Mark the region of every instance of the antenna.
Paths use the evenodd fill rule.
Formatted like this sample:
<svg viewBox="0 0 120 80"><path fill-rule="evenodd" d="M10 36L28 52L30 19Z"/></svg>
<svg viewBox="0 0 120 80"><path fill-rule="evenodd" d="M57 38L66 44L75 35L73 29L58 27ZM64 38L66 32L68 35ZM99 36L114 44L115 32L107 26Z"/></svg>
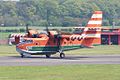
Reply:
<svg viewBox="0 0 120 80"><path fill-rule="evenodd" d="M112 22L112 29L116 28L115 27L115 22Z"/></svg>
<svg viewBox="0 0 120 80"><path fill-rule="evenodd" d="M49 25L49 14L48 16L49 12L48 7L46 10L46 18L47 22L46 26L46 30L48 34L49 35L50 35L48 27Z"/></svg>
<svg viewBox="0 0 120 80"><path fill-rule="evenodd" d="M29 31L28 28L28 24L26 24L26 33L30 32Z"/></svg>

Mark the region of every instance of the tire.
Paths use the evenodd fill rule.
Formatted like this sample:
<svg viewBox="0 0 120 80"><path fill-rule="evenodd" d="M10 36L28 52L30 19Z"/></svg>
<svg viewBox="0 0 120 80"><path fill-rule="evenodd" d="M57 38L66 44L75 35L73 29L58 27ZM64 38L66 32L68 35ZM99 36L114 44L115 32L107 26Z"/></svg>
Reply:
<svg viewBox="0 0 120 80"><path fill-rule="evenodd" d="M50 54L46 54L46 58L50 58L52 56Z"/></svg>
<svg viewBox="0 0 120 80"><path fill-rule="evenodd" d="M65 58L65 54L64 53L60 53L60 58Z"/></svg>
<svg viewBox="0 0 120 80"><path fill-rule="evenodd" d="M24 58L25 57L22 53L21 56L21 58Z"/></svg>

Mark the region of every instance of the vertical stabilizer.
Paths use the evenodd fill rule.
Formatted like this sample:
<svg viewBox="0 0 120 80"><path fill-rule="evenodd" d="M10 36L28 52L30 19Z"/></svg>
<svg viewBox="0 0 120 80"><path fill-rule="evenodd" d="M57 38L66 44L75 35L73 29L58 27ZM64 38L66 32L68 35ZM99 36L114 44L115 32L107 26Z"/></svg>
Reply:
<svg viewBox="0 0 120 80"><path fill-rule="evenodd" d="M97 44L101 44L101 32L102 18L102 11L95 11L88 22L88 23L84 30L83 34L86 35L86 39L83 40L82 44L85 46L91 46Z"/></svg>
<svg viewBox="0 0 120 80"><path fill-rule="evenodd" d="M102 11L95 11L92 16L90 20L88 22L87 27L101 27L102 23Z"/></svg>

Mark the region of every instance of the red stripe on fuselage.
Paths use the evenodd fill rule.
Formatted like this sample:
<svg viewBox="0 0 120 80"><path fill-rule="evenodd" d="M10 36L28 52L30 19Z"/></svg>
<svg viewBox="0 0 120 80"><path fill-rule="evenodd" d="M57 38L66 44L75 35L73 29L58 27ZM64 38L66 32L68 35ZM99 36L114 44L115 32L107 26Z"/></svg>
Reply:
<svg viewBox="0 0 120 80"><path fill-rule="evenodd" d="M84 34L101 34L101 31L85 31Z"/></svg>
<svg viewBox="0 0 120 80"><path fill-rule="evenodd" d="M102 11L96 11L92 14L102 14Z"/></svg>
<svg viewBox="0 0 120 80"><path fill-rule="evenodd" d="M102 21L102 18L92 18L88 21L92 21L90 20L95 21Z"/></svg>
<svg viewBox="0 0 120 80"><path fill-rule="evenodd" d="M101 24L87 24L87 27L101 27Z"/></svg>

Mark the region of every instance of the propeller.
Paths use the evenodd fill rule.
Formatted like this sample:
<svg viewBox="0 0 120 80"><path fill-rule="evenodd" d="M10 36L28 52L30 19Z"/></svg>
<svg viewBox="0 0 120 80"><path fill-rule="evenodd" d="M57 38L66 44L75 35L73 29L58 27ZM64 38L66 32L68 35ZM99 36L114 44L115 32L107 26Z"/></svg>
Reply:
<svg viewBox="0 0 120 80"><path fill-rule="evenodd" d="M38 36L38 31L34 29L28 29L28 24L26 24L26 32L28 37L37 38Z"/></svg>

